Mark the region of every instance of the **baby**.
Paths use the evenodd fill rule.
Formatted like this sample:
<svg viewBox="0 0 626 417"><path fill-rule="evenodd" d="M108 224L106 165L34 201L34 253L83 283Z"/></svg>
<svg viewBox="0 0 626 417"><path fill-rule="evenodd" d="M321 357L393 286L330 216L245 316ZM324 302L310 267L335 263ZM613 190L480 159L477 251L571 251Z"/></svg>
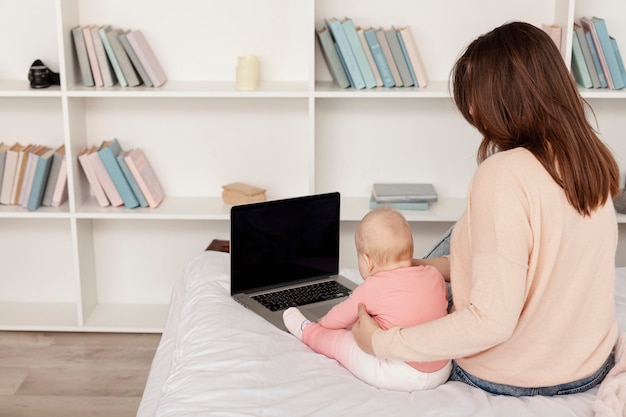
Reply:
<svg viewBox="0 0 626 417"><path fill-rule="evenodd" d="M359 271L364 280L347 299L333 308L316 323L308 321L296 307L284 311L283 320L288 330L314 350L336 360L358 378L371 385L385 389L408 392L433 388L447 381L452 363L448 360L410 363L376 358L364 352L357 346L349 329L358 320L357 305L362 302L368 311L383 329L414 326L439 318L447 314L447 294L444 279L437 269L429 266L412 266L413 248L413 236L408 223L400 212L390 207L380 207L371 211L363 218L356 231L355 240L358 257Z"/></svg>

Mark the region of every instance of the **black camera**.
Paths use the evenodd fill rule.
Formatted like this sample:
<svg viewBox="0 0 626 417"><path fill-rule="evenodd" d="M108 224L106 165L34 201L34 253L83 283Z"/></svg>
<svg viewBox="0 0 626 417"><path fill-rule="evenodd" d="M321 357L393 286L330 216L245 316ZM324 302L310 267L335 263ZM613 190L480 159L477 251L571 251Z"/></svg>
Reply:
<svg viewBox="0 0 626 417"><path fill-rule="evenodd" d="M52 71L40 60L34 61L29 70L28 79L30 83L30 88L46 88L52 85L59 85L60 81L59 74Z"/></svg>

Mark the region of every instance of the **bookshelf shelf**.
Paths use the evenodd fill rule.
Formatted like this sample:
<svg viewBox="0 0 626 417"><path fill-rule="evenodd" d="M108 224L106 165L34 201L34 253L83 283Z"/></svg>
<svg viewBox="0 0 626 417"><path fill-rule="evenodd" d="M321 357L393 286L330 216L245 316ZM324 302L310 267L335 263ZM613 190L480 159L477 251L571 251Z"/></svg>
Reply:
<svg viewBox="0 0 626 417"><path fill-rule="evenodd" d="M69 201L57 209L42 208L32 213L21 207L0 205L0 329L25 330L160 332L165 322L171 291L189 259L215 239L229 239L229 207L221 201L221 185L240 181L266 188L269 199L335 191L342 193L341 267L357 267L353 236L357 223L369 209L370 186L375 182L433 182L441 199L427 211L404 211L414 231L416 256L424 252L465 210L465 194L476 165L476 151L481 137L456 111L450 95L448 78L452 65L464 47L477 36L509 20L525 20L538 26L554 22L564 27L563 56L570 63L573 22L585 14L606 17L610 32L626 49L626 5L616 0L472 0L454 3L454 13L446 3L393 0L386 3L373 0L240 0L216 2L190 0L183 6L171 0L5 0L0 3L0 15L4 16L3 62L0 66L0 142L40 143L53 148L65 143L67 153ZM347 16L362 27L410 26L431 80L426 88L340 89L334 85L313 33L329 18ZM70 33L72 27L96 24L143 31L170 79L161 87L83 87ZM123 149L140 148L145 151L167 195L158 209L102 208L97 204L76 158L81 149L117 137ZM580 90L593 108L601 136L614 151L623 170L626 165L626 143L622 138L626 91ZM238 92L234 76L238 55L258 55L261 67L259 89ZM61 75L61 85L38 90L31 89L27 80L28 67L37 58ZM626 251L619 250L618 264L626 266ZM626 215L618 215L619 230L626 228Z"/></svg>

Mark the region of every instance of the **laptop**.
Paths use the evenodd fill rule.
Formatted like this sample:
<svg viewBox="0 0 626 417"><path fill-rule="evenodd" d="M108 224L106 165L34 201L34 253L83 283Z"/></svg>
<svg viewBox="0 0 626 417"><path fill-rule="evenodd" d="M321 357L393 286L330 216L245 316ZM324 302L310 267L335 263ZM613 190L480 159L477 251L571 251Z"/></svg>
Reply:
<svg viewBox="0 0 626 417"><path fill-rule="evenodd" d="M283 311L290 306L297 306L308 319L317 320L327 313L333 306L345 299L357 284L338 274L339 262L340 193L328 193L235 206L231 208L230 260L231 266L231 297L279 328L286 331L282 317Z"/></svg>

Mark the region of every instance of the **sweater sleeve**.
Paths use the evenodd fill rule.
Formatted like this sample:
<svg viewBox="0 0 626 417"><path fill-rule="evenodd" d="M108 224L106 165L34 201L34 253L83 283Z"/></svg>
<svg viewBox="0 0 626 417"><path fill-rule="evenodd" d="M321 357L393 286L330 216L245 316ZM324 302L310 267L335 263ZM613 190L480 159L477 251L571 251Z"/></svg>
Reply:
<svg viewBox="0 0 626 417"><path fill-rule="evenodd" d="M351 327L355 323L358 318L358 304L364 301L365 283L355 288L348 298L335 306L324 316L319 320L319 324L325 328L334 329L346 329Z"/></svg>
<svg viewBox="0 0 626 417"><path fill-rule="evenodd" d="M523 188L510 173L501 176L501 171L507 168L500 157L491 162L490 158L482 163L470 186L467 209L459 235L460 245L466 245L463 271L467 276L456 278L467 288L462 297L454 300L456 311L440 319L410 328L393 328L387 331L376 331L371 339L376 356L407 361L427 361L465 357L483 351L508 339L512 335L522 310L526 292L526 276L528 268L528 258L532 240ZM452 275L452 284L454 289L455 279ZM512 234L517 238L511 239Z"/></svg>

